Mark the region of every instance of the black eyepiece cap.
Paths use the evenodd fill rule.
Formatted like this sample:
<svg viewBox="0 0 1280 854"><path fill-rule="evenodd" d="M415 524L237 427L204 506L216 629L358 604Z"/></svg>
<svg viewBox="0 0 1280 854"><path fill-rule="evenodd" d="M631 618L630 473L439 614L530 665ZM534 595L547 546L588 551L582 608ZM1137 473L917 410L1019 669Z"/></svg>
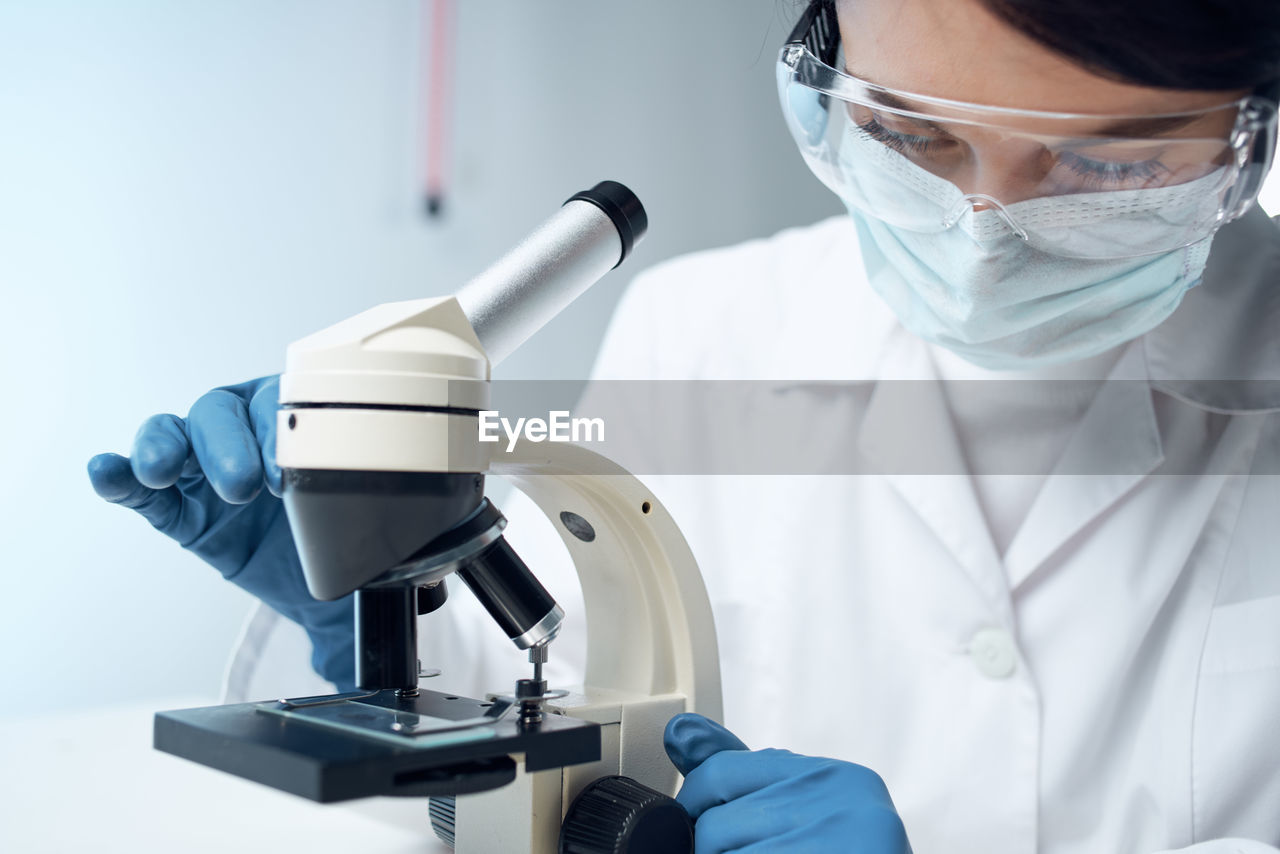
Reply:
<svg viewBox="0 0 1280 854"><path fill-rule="evenodd" d="M617 266L628 257L633 247L646 233L648 224L647 215L642 204L636 195L624 185L618 182L606 180L599 183L590 189L574 194L566 203L577 200L586 201L596 206L609 216L618 231L622 244L622 251Z"/></svg>

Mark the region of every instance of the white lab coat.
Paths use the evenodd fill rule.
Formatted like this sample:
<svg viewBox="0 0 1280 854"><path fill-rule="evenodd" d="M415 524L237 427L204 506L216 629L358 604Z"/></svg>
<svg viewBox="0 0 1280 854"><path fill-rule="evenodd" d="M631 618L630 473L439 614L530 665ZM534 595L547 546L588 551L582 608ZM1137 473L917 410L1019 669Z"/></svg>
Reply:
<svg viewBox="0 0 1280 854"><path fill-rule="evenodd" d="M862 763L884 776L917 854L1143 854L1171 850L1216 854L1280 852L1280 414L1280 230L1257 211L1218 235L1205 283L1191 292L1172 319L1125 350L1108 383L1079 425L1073 446L1107 449L1107 473L1050 475L1002 559L993 545L967 475L909 474L893 456L902 428L885 393L854 407L813 380L932 377L925 345L905 332L865 283L851 224L843 217L743 245L676 259L637 278L606 336L596 375L607 378L776 380L787 407L815 425L814 445L855 443L871 472L858 475L667 475L645 478L684 530L706 580L717 623L727 724L752 747L774 746ZM448 668L483 647L491 652L465 666L489 679L524 668L517 653L491 641L496 629L458 594L453 605L423 621L424 660ZM577 593L554 562L540 557L550 530L522 536L531 507L509 497L510 538L572 615L552 658L575 665ZM960 455L940 396L935 419L922 419L912 438L940 458ZM1190 383L1185 380L1270 380L1262 383ZM654 417L639 398L635 417Z"/></svg>

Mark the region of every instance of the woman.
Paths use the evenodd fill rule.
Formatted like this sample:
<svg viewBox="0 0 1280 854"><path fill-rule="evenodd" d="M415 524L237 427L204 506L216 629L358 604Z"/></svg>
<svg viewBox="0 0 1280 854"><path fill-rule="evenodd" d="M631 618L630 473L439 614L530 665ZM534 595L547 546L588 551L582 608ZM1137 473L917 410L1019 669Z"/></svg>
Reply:
<svg viewBox="0 0 1280 854"><path fill-rule="evenodd" d="M618 312L597 366L598 377L870 381L871 397L854 402L802 381L783 391L789 416L826 427L814 442L852 446L865 473L849 478L671 478L655 484L698 555L716 611L729 725L751 744L783 744L795 751L748 751L733 733L695 716L676 717L666 732L670 756L687 778L679 797L696 819L697 850L823 851L916 852L1280 851L1280 583L1274 521L1280 508L1280 349L1280 234L1251 203L1273 154L1280 19L1264 0L1217 4L1024 0L844 0L811 4L778 61L782 107L806 162L847 204L852 216L667 264L639 279ZM249 424L273 424L274 384L266 379L206 394L185 420L159 415L140 430L131 460L103 454L89 468L99 494L127 505L310 631L322 675L349 682L349 610L305 596L287 527ZM1024 383L902 384L895 379L985 380L1014 377Z"/></svg>

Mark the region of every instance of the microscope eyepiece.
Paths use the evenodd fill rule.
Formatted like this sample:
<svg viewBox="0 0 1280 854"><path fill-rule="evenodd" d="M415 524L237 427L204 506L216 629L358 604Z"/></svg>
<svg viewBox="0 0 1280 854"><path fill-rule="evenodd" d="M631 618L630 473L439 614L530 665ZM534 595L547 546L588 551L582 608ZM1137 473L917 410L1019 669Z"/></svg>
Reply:
<svg viewBox="0 0 1280 854"><path fill-rule="evenodd" d="M498 364L608 272L619 265L647 231L647 215L637 196L619 182L605 181L572 196L562 207L524 240L458 291L456 297L493 366Z"/></svg>
<svg viewBox="0 0 1280 854"><path fill-rule="evenodd" d="M613 181L602 181L590 189L574 194L566 203L578 200L588 202L598 207L608 216L617 230L622 243L621 255L615 267L621 264L629 255L635 243L639 241L647 231L648 223L647 214L640 200L631 190L621 183Z"/></svg>

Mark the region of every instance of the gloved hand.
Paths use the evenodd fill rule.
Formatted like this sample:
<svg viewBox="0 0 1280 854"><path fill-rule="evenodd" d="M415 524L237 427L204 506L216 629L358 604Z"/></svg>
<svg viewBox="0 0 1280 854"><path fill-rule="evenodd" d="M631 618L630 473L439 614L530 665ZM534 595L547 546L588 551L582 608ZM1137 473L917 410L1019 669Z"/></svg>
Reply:
<svg viewBox="0 0 1280 854"><path fill-rule="evenodd" d="M224 576L307 630L313 645L312 663L315 670L342 690L354 689L353 596L329 602L316 601L308 592L281 498L281 472L275 461L276 414L278 407L278 377L273 376L212 390L196 401L185 420L169 413L150 417L138 430L129 459L112 453L96 455L87 466L94 490L106 500L136 510L156 528L211 565Z"/></svg>
<svg viewBox="0 0 1280 854"><path fill-rule="evenodd" d="M723 852L778 852L782 854L845 852L852 854L911 854L905 830L881 778L866 767L837 760L800 755L777 749L749 751L745 744L725 728L698 714L681 714L669 721L664 738L667 753L685 779L677 799L695 821L695 854L719 854Z"/></svg>

